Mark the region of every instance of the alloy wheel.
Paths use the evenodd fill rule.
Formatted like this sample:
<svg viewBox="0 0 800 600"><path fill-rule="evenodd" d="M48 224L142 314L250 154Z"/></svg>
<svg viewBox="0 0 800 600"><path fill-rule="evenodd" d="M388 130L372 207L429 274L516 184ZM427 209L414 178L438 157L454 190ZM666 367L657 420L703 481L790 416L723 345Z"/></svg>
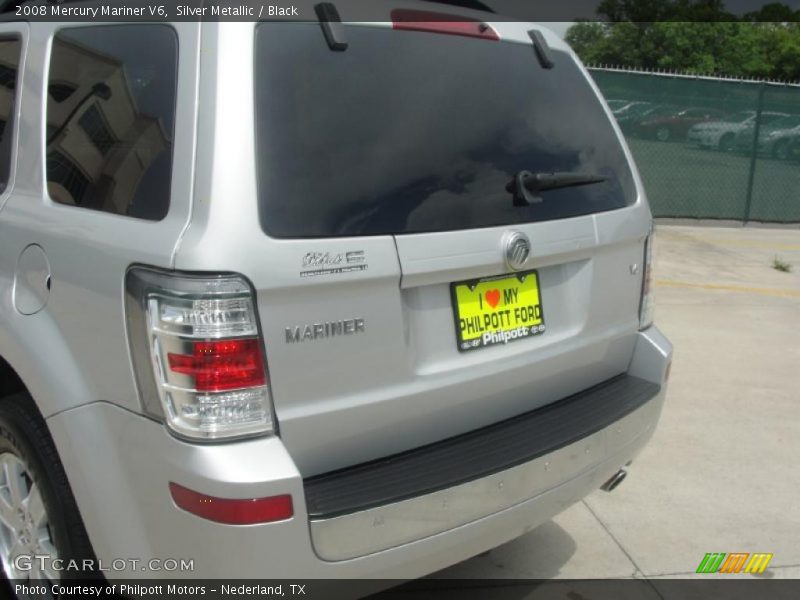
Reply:
<svg viewBox="0 0 800 600"><path fill-rule="evenodd" d="M57 581L58 575L52 568L52 561L58 558L50 526L50 522L38 485L33 479L27 466L18 456L9 452L0 454L0 559L4 571L9 579L29 579ZM30 571L19 569L15 559L21 556L31 556ZM32 557L50 556L49 560L43 562Z"/></svg>

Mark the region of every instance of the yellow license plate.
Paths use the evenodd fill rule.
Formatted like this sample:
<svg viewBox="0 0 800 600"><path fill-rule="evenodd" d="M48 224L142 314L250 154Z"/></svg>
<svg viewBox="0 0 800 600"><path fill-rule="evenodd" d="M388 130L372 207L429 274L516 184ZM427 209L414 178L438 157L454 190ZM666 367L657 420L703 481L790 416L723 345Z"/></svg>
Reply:
<svg viewBox="0 0 800 600"><path fill-rule="evenodd" d="M457 339L457 346L460 351L467 351L524 339L544 333L545 327L540 294L538 275L536 271L450 284L454 309Z"/></svg>

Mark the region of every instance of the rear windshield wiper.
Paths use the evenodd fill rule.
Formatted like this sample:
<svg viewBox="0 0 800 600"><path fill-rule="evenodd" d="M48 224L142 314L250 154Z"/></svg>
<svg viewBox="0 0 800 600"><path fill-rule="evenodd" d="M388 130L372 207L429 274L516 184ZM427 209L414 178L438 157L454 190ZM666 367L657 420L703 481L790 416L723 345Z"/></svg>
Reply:
<svg viewBox="0 0 800 600"><path fill-rule="evenodd" d="M600 183L606 181L607 177L593 174L564 172L540 173L533 173L524 170L517 173L512 180L506 186L506 190L513 194L513 205L518 206L525 206L543 201L539 192L556 189Z"/></svg>

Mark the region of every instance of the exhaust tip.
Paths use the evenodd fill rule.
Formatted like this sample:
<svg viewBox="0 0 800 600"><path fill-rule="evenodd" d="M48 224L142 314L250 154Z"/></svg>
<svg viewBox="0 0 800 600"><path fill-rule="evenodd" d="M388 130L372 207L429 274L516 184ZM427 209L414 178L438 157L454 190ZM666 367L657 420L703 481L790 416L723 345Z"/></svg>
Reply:
<svg viewBox="0 0 800 600"><path fill-rule="evenodd" d="M600 487L603 491L610 492L617 488L625 479L627 476L627 471L624 469L621 469Z"/></svg>

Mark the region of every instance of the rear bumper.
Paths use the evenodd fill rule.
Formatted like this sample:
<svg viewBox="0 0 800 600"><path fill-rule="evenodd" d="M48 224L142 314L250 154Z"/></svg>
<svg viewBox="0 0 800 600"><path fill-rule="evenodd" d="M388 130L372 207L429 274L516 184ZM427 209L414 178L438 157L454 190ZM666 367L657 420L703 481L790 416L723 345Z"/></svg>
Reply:
<svg viewBox="0 0 800 600"><path fill-rule="evenodd" d="M191 571L109 570L106 577L343 578L412 578L438 570L510 540L538 526L603 484L620 468L632 460L652 435L663 405L666 371L673 349L655 327L639 334L628 375L649 384L654 394L608 421L577 429L550 448L523 443L507 465L461 482L448 481L405 498L387 496L380 504L358 503L323 511L312 495L313 480L305 484L279 439L268 438L221 445L190 445L173 438L158 424L106 403L96 403L55 415L48 421L98 557L108 566L116 559L193 561ZM213 496L237 498L292 494L295 507L294 518L277 523L244 527L214 524L177 509L169 496L168 483L172 481Z"/></svg>
<svg viewBox="0 0 800 600"><path fill-rule="evenodd" d="M550 505L542 496L550 494L559 505L581 499L573 496L575 489L590 491L598 487L622 466L629 462L649 436L656 422L659 408L654 401L648 403L610 425L573 443L516 466L474 480L408 499L330 518L310 519L312 542L317 554L324 560L340 561L367 555L450 530L523 504L532 504L525 524L540 523L553 516Z"/></svg>
<svg viewBox="0 0 800 600"><path fill-rule="evenodd" d="M318 555L325 560L338 561L363 556L446 531L517 505L563 483L568 476L579 476L626 449L651 428L654 409L651 402L660 392L660 385L625 374L570 397L500 423L398 455L309 479L305 483L306 508L310 516L312 541Z"/></svg>

